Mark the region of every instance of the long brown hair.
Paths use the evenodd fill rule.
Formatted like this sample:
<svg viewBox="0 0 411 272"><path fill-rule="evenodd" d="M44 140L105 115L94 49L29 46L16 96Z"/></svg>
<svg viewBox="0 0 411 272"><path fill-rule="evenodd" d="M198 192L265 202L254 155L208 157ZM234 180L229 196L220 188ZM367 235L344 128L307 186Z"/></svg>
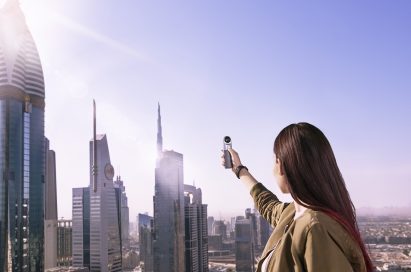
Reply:
<svg viewBox="0 0 411 272"><path fill-rule="evenodd" d="M288 181L288 188L294 200L301 205L316 210L322 211L340 223L358 244L362 251L367 269L367 271L373 271L373 266L371 260L360 235L357 223L355 209L350 197L330 144L324 134L316 127L308 123L290 124L282 130L274 141L274 152L276 156L281 162Z"/></svg>

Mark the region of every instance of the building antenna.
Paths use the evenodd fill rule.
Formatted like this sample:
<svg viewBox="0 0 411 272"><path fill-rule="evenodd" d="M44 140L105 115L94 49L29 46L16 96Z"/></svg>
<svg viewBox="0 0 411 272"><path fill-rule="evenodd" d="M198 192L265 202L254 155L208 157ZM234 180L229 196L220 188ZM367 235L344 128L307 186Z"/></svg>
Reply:
<svg viewBox="0 0 411 272"><path fill-rule="evenodd" d="M163 144L162 129L161 118L160 105L158 101L158 109L157 126L157 154L159 159L161 155L163 150Z"/></svg>
<svg viewBox="0 0 411 272"><path fill-rule="evenodd" d="M93 101L93 164L92 168L93 182L93 191L96 192L97 192L97 144L96 125L96 104L94 98Z"/></svg>

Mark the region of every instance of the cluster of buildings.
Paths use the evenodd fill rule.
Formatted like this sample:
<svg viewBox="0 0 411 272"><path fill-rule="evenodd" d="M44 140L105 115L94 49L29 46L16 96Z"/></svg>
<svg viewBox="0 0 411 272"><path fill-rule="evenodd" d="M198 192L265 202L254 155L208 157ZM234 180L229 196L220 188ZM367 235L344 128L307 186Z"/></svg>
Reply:
<svg viewBox="0 0 411 272"><path fill-rule="evenodd" d="M163 149L160 106L158 110L157 159L155 170L155 193L153 198L154 216L140 214L138 220L139 245L132 247L129 226L129 211L124 183L120 176L115 178L113 166L110 159L108 140L106 134L97 134L96 127L95 104L94 111L93 137L89 144L90 163L89 182L85 187L72 189L72 219L58 219L56 168L56 156L44 134L45 92L43 73L39 55L17 0L8 0L0 9L0 233L0 271L105 271L110 272L131 270L139 266L139 270L160 272L209 271L209 257L207 207L202 201L202 190L191 185L184 184L183 155L177 152ZM236 225L238 233L236 243L245 250L254 250L257 243L250 229L257 222L252 217L239 219ZM245 257L249 263L255 258L241 252ZM220 229L221 236L224 242L227 237ZM216 250L222 252L223 248L217 245Z"/></svg>
<svg viewBox="0 0 411 272"><path fill-rule="evenodd" d="M411 244L411 223L409 218L401 218L385 216L375 217L361 218L361 221L359 223L360 230L365 243L370 244Z"/></svg>
<svg viewBox="0 0 411 272"><path fill-rule="evenodd" d="M362 237L367 245L377 271L411 271L411 218L405 218L386 216L380 216L378 217L363 217L359 218L359 226Z"/></svg>
<svg viewBox="0 0 411 272"><path fill-rule="evenodd" d="M268 222L255 210L250 209L246 209L244 216L233 217L229 222L222 220L216 220L212 217L208 217L209 243L209 252L210 266L213 271L221 271L221 269L240 271L246 272L255 270L256 261L260 256L271 233L272 229Z"/></svg>
<svg viewBox="0 0 411 272"><path fill-rule="evenodd" d="M0 8L0 271L122 271L122 253L128 246L128 215L127 198L122 180L118 177L113 183L114 171L110 163L106 136L94 134L94 138L90 143L90 183L88 187L73 189L73 220L59 220L57 211L56 156L55 152L49 148L49 140L44 136L45 90L43 72L37 49L17 0L8 0Z"/></svg>
<svg viewBox="0 0 411 272"><path fill-rule="evenodd" d="M269 224L255 211L247 208L245 215L232 218L229 224L222 220L216 220L212 217L207 217L207 205L202 202L202 194L201 189L191 185L184 184L183 163L183 155L174 151L163 151L160 107L158 107L157 159L155 173L155 194L153 199L154 209L153 217L146 214L138 214L139 247L140 257L140 267L142 271L151 272L178 272L182 271L191 272L203 272L214 271L213 267L230 267L239 272L254 272L255 263L269 237L271 230Z"/></svg>
<svg viewBox="0 0 411 272"><path fill-rule="evenodd" d="M207 207L207 205L202 203L202 194L201 189L191 185L184 184L183 161L183 155L175 151L163 150L163 144L160 107L158 108L157 158L155 172L155 194L153 198L154 212L153 217L143 214L138 214L138 227L140 246L140 265L143 271L165 272L170 271L191 271L201 272L208 271Z"/></svg>

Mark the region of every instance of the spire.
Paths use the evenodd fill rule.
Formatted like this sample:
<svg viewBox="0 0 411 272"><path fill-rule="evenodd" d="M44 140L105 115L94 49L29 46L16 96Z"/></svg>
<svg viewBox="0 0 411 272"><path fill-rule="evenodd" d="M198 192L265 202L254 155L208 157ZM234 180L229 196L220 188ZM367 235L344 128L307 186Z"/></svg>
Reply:
<svg viewBox="0 0 411 272"><path fill-rule="evenodd" d="M93 182L93 191L96 192L97 190L97 143L96 124L96 104L94 98L93 101L93 164L92 168Z"/></svg>
<svg viewBox="0 0 411 272"><path fill-rule="evenodd" d="M160 105L158 102L158 116L157 123L158 127L157 136L157 158L160 158L161 154L163 150L163 141L162 134L161 117L160 109Z"/></svg>

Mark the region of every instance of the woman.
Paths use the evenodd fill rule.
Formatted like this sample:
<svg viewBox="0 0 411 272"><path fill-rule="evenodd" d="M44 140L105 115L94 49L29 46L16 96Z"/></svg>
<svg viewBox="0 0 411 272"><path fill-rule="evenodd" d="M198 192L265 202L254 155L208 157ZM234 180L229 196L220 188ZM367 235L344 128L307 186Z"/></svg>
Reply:
<svg viewBox="0 0 411 272"><path fill-rule="evenodd" d="M229 149L233 163L233 171L236 175L248 188L260 213L274 228L257 265L257 272L312 271L318 272L327 271L373 271L373 266L359 232L354 208L330 145L324 134L316 127L307 123L290 124L281 131L275 140L274 145L275 162L273 172L282 193L290 193L294 201L290 203L283 203L252 176L246 167L242 165L238 154L234 149Z"/></svg>

